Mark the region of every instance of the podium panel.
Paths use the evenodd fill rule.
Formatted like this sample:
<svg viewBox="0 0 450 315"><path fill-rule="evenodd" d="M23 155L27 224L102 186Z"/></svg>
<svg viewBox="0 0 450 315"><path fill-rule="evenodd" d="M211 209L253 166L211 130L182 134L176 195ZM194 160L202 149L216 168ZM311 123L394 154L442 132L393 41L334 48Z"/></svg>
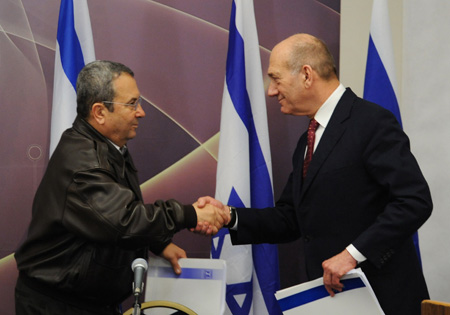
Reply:
<svg viewBox="0 0 450 315"><path fill-rule="evenodd" d="M226 279L226 263L224 260L212 259L180 259L179 262L182 269L181 275L176 275L173 271L172 267L166 260L159 258L150 258L145 285L145 302L158 301L167 301L177 303L200 315L223 314L225 307ZM153 308L144 310L144 314L151 315L165 315L174 314L173 309L163 308Z"/></svg>

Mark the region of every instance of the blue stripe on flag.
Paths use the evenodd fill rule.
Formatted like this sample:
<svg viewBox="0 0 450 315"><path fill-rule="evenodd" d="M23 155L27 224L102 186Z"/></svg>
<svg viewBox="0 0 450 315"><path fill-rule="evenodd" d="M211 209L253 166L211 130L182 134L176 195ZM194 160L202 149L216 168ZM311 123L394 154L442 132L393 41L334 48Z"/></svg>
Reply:
<svg viewBox="0 0 450 315"><path fill-rule="evenodd" d="M398 103L394 90L385 68L371 36L369 38L369 44L365 79L364 90L364 97L365 99L380 105L389 110L394 114L401 126L402 123Z"/></svg>
<svg viewBox="0 0 450 315"><path fill-rule="evenodd" d="M273 205L273 196L271 182L266 163L261 149L256 130L251 108L250 101L246 87L245 61L244 48L244 42L236 27L235 19L236 15L236 7L233 0L231 16L229 42L226 70L226 80L230 96L234 106L239 116L246 127L249 135L250 155L250 161L251 201L251 206L259 208Z"/></svg>
<svg viewBox="0 0 450 315"><path fill-rule="evenodd" d="M62 66L66 75L76 91L76 82L78 74L85 65L84 59L81 47L75 28L73 0L62 0L61 3L59 19L58 24L57 39L60 49L60 55Z"/></svg>
<svg viewBox="0 0 450 315"><path fill-rule="evenodd" d="M278 301L281 308L283 312L303 305L312 302L329 296L329 294L326 290L324 284L305 291L283 298ZM342 292L337 292L337 294L347 291L364 287L366 286L360 278L353 278L349 279L341 280L341 282L344 286Z"/></svg>
<svg viewBox="0 0 450 315"><path fill-rule="evenodd" d="M274 315L279 313L279 306L273 294L280 288L280 281L278 275L279 266L278 263L278 251L276 245L266 244L259 244L257 245L252 245L252 251L254 266L262 293L268 310L270 310L269 314Z"/></svg>
<svg viewBox="0 0 450 315"><path fill-rule="evenodd" d="M71 126L76 116L76 82L78 74L86 63L95 60L95 56L93 40L87 0L61 0L59 15L57 37L57 49L55 52L55 61L53 93L51 122L50 145L49 151L51 156L57 145L63 132Z"/></svg>
<svg viewBox="0 0 450 315"><path fill-rule="evenodd" d="M380 43L375 43L370 33L369 36L369 43L366 70L364 89L364 99L374 102L391 111L397 119L402 127L402 122L397 99L395 92L377 48ZM390 36L389 14L386 0L382 1L375 0L373 3L372 16L372 24L377 24L378 38L382 37L386 38ZM421 258L418 234L416 231L413 236L414 243L419 260L421 263ZM387 50L387 54L393 59L393 55L392 42L388 42L389 47L383 47L378 49ZM373 26L371 24L371 34Z"/></svg>
<svg viewBox="0 0 450 315"><path fill-rule="evenodd" d="M233 0L230 20L229 35L229 44L227 56L226 73L226 81L229 94L235 109L247 130L249 139L250 179L251 207L261 208L273 205L273 194L270 175L260 144L257 133L251 107L250 100L246 87L244 40L237 30L236 21L236 5ZM278 273L278 268L277 247L273 245L263 244L252 246L252 254L255 271L258 277L258 282L268 310L270 314L274 314L279 313L279 308L277 302L274 297L274 293L279 287L279 281L278 274L274 278L273 273ZM241 199L233 188L234 195L230 196L229 204L236 206L243 206Z"/></svg>

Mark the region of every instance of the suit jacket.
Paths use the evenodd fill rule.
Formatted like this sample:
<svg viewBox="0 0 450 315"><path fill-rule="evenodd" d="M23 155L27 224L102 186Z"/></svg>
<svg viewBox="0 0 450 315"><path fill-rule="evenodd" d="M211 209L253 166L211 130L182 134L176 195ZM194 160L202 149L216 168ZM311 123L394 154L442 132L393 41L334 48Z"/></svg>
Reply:
<svg viewBox="0 0 450 315"><path fill-rule="evenodd" d="M358 97L348 88L338 103L315 151L305 179L302 179L303 158L306 146L306 132L300 137L293 158L293 168L283 192L275 207L263 209L238 209L238 231L230 231L233 244L289 242L301 237L305 243L306 272L310 280L323 276L322 262L343 251L349 244L353 244L368 260L359 265L366 274L386 314L420 314L420 302L429 296L411 235L431 216L432 206L429 188L410 149L408 138L391 112Z"/></svg>

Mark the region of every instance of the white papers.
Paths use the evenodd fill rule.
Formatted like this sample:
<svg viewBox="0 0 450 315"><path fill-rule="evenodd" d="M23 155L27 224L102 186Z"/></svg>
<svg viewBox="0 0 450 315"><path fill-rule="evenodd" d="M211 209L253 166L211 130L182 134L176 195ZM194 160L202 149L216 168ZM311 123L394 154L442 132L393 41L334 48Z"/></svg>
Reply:
<svg viewBox="0 0 450 315"><path fill-rule="evenodd" d="M300 315L304 314L311 315L335 314L333 315L384 315L384 314L368 281L361 269L357 269L351 271L341 278L341 282L345 285L342 292L338 292L334 297L330 297L323 284L323 278L321 278L276 292L276 296L284 315Z"/></svg>
<svg viewBox="0 0 450 315"><path fill-rule="evenodd" d="M182 269L182 273L178 276L174 273L171 265L165 260L153 257L149 259L149 267L147 273L147 280L145 284L145 301L163 300L166 301L176 302L189 308L199 315L223 314L225 307L226 277L226 261L217 259L180 259L179 263ZM176 311L167 309L152 309L144 311L145 314L157 314L159 315L172 314Z"/></svg>

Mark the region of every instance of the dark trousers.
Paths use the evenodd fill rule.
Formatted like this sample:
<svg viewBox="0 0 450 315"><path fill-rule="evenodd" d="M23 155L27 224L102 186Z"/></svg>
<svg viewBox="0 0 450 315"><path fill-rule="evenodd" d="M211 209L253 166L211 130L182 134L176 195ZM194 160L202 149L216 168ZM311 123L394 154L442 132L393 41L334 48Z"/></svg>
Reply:
<svg viewBox="0 0 450 315"><path fill-rule="evenodd" d="M60 301L36 291L25 284L18 280L15 290L15 303L16 315L120 315L121 313L118 309L113 307L100 310L97 311L82 309L76 306Z"/></svg>

